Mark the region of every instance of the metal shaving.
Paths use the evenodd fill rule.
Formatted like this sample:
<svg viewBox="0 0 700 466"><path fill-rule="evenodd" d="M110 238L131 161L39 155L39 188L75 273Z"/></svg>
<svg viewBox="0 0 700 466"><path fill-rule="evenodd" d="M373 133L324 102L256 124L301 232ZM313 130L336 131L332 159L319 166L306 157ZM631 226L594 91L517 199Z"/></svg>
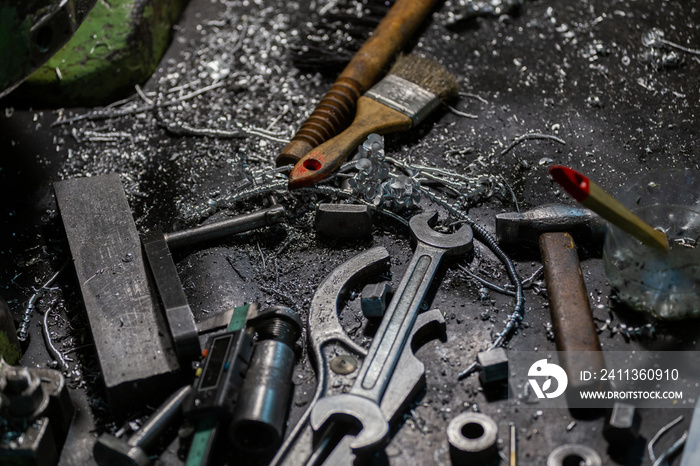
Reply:
<svg viewBox="0 0 700 466"><path fill-rule="evenodd" d="M446 25L453 27L457 26L479 17L490 16L499 16L513 14L523 5L524 0L456 0L453 4L449 5L450 12L447 20Z"/></svg>
<svg viewBox="0 0 700 466"><path fill-rule="evenodd" d="M675 68L683 64L682 58L678 51L693 55L700 55L700 50L687 47L681 45L665 39L664 31L657 28L653 28L643 34L641 40L643 46L647 48L640 56L640 61L650 64L657 69L662 69ZM674 50L668 50L669 48Z"/></svg>

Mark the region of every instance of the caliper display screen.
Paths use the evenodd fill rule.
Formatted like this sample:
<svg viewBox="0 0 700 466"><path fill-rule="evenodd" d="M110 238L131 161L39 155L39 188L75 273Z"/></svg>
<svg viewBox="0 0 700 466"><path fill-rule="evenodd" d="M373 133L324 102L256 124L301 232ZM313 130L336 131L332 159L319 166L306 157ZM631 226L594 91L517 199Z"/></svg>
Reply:
<svg viewBox="0 0 700 466"><path fill-rule="evenodd" d="M222 369L225 362L229 346L234 334L230 334L215 339L210 349L210 356L204 371L200 387L200 390L212 389L217 387L222 373Z"/></svg>

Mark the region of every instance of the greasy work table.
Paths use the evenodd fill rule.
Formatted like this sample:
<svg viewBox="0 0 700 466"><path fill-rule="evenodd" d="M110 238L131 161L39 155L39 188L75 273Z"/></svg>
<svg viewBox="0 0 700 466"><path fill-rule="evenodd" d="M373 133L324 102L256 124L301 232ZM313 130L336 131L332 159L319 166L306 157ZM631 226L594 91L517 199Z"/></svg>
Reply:
<svg viewBox="0 0 700 466"><path fill-rule="evenodd" d="M174 32L172 43L155 74L130 101L113 107L53 109L8 98L0 103L0 294L9 304L16 322L21 320L31 295L70 258L51 183L73 177L119 172L139 231L177 230L220 215L258 210L268 199L257 195L236 203L234 194L250 187L247 177L274 169L274 158L343 67L335 62L348 55L342 32L321 31L308 40L325 2L191 0ZM628 180L662 167L699 169L697 148L700 59L700 9L693 2L637 1L528 1L508 14L459 19L468 9L456 0L443 3L411 46L413 52L436 59L459 78L462 94L451 109L442 108L416 129L385 137L386 155L420 165L443 167L467 175L472 182L461 207L492 233L495 214L556 202L574 205L549 176L546 168L555 163L576 167L612 193ZM447 342L431 341L417 352L427 369L427 388L411 406L385 451L390 464L450 464L445 427L460 412L477 410L492 416L499 425L499 445L504 458L508 453L508 425L514 422L518 435L519 465L542 465L556 446L575 442L593 447L607 464L651 464L643 444L626 461L611 460L602 434L603 418L575 419L568 410L513 407L507 399L488 400L475 374L460 381L458 376L502 329L514 305L511 297L488 289L453 266L444 275L431 306L442 311L447 321ZM336 266L368 247L384 245L391 254L392 281L397 284L413 251L405 228L388 218L378 218L370 238L350 242L317 237L313 227L314 204L329 200L323 193L281 194L278 199L292 212L290 222L174 254L190 307L198 319L246 302L287 305L306 317L315 288ZM68 361L67 380L79 414L65 464L89 464L92 443L99 432L113 432L151 412L148 408L115 416L106 406L74 270L68 266L41 296L30 316L30 342L21 364L54 368L42 338L41 317L47 311L51 339ZM603 272L600 250L581 251L583 273L603 350L696 350L699 322L662 322L626 309L617 303ZM540 277L525 292L524 320L506 346L508 351L554 351L546 297ZM680 414L685 418L656 444L656 454L669 448L689 426L691 409L643 409L640 436L647 441ZM289 425L293 426L312 397L315 379L306 350L299 347ZM492 282L509 283L503 267L482 244L476 243L477 254L468 267ZM528 278L539 266L538 251L510 248L521 278ZM367 344L357 297L342 313L344 323ZM178 464L176 444L162 455L162 464ZM681 48L660 44L659 36ZM646 328L637 336L628 329Z"/></svg>

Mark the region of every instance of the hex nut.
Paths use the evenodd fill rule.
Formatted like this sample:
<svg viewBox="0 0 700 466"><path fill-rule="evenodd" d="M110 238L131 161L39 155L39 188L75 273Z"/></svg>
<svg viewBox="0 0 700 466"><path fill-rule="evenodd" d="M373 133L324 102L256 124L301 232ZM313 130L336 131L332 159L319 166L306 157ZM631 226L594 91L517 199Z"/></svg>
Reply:
<svg viewBox="0 0 700 466"><path fill-rule="evenodd" d="M479 376L481 383L485 386L508 380L509 370L507 352L502 348L496 348L489 351L484 351L477 354L477 362L481 370Z"/></svg>
<svg viewBox="0 0 700 466"><path fill-rule="evenodd" d="M488 465L497 455L498 426L495 421L489 416L481 413L465 412L451 420L447 428L447 436L450 447L450 457L453 465Z"/></svg>
<svg viewBox="0 0 700 466"><path fill-rule="evenodd" d="M607 417L603 431L603 435L612 447L619 449L625 449L630 447L638 439L641 420L639 410L634 406L626 403L616 402Z"/></svg>
<svg viewBox="0 0 700 466"><path fill-rule="evenodd" d="M361 306L363 314L368 318L374 318L381 317L384 315L390 295L393 294L393 288L390 283L385 281L379 283L366 285L363 289L361 295Z"/></svg>

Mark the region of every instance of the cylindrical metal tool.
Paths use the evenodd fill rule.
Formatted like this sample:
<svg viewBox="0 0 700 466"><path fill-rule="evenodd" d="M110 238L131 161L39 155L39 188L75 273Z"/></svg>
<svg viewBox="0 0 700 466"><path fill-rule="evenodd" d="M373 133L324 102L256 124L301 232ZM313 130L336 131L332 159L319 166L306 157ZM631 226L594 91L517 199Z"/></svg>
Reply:
<svg viewBox="0 0 700 466"><path fill-rule="evenodd" d="M229 219L199 226L191 229L167 233L163 234L170 250L185 246L221 238L235 234L249 231L261 227L279 223L284 219L285 213L285 208L281 205L277 204L268 208L247 214L238 215Z"/></svg>
<svg viewBox="0 0 700 466"><path fill-rule="evenodd" d="M13 319L9 308L6 302L0 297L0 355L8 364L13 365L17 364L21 356L21 351Z"/></svg>
<svg viewBox="0 0 700 466"><path fill-rule="evenodd" d="M95 462L100 465L116 465L145 466L151 464L149 455L157 440L163 435L165 431L177 424L176 420L181 414L181 407L183 402L189 395L192 389L191 385L186 385L175 392L157 409L140 429L126 441L109 434L102 434L95 443L93 450Z"/></svg>
<svg viewBox="0 0 700 466"><path fill-rule="evenodd" d="M585 370L600 374L605 364L580 266L576 247L572 236L567 233L556 232L541 234L539 241L545 272L545 278L550 305L550 312L557 351L561 351L561 362L569 378L569 386L575 389L568 392L570 396L578 397L578 389L586 387L591 389L602 385L599 380L581 382L580 372Z"/></svg>
<svg viewBox="0 0 700 466"><path fill-rule="evenodd" d="M281 305L265 309L248 323L258 332L258 339L235 410L229 433L232 440L237 447L245 451L256 453L268 452L280 445L283 435L283 429L287 414L292 386L291 379L295 361L294 344L301 334L302 322L297 313Z"/></svg>
<svg viewBox="0 0 700 466"><path fill-rule="evenodd" d="M456 466L476 464L483 465L490 464L497 453L498 427L496 423L490 416L480 413L467 412L459 415L450 422L447 428L447 435L450 446L450 455L452 464Z"/></svg>

